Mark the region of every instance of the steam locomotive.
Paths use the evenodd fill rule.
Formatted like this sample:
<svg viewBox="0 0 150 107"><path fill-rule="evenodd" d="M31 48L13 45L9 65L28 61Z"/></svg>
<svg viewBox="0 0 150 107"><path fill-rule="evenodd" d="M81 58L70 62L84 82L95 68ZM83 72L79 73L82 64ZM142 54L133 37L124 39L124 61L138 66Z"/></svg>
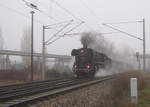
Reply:
<svg viewBox="0 0 150 107"><path fill-rule="evenodd" d="M92 49L88 48L85 45L85 47L78 49L73 49L71 53L71 56L75 56L75 61L72 69L74 73L75 73L77 77L93 77L95 75L96 71L98 71L100 69L105 69L106 67L110 67L112 62L110 58L104 54L102 53L97 52Z"/></svg>

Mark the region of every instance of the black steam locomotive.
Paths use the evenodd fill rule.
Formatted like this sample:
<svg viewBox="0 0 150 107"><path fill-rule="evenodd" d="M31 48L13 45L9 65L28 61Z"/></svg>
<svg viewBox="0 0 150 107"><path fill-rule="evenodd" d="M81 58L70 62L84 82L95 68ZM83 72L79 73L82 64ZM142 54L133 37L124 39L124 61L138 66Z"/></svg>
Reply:
<svg viewBox="0 0 150 107"><path fill-rule="evenodd" d="M77 76L78 77L93 77L95 75L96 71L98 71L100 69L104 69L109 66L109 67L111 66L111 62L112 62L110 58L105 55L105 54L97 52L92 49L85 47L83 48L77 49L73 49L71 53L72 56L75 56L75 61L73 67L73 71Z"/></svg>

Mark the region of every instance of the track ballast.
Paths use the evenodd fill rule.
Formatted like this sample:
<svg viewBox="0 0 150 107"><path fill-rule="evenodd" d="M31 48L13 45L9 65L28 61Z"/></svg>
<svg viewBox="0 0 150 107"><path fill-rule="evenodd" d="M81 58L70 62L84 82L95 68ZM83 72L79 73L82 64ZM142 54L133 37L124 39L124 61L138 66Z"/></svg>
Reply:
<svg viewBox="0 0 150 107"><path fill-rule="evenodd" d="M115 76L104 76L106 77L92 78L73 78L59 79L43 81L27 83L15 85L3 86L0 87L0 107L9 107L18 106L18 107L26 105L31 103L35 103L35 101L37 101L41 99L46 98L50 96L52 96L65 93L76 89L91 85L102 82L104 82L113 78Z"/></svg>

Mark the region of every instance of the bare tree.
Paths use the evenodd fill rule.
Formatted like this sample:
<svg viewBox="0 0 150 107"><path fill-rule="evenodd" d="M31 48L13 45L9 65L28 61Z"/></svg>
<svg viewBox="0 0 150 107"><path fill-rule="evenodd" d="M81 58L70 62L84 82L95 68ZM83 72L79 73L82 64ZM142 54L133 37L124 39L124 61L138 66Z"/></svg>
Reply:
<svg viewBox="0 0 150 107"><path fill-rule="evenodd" d="M31 50L31 32L30 27L26 27L28 28L25 28L23 34L21 42L21 51L25 52L29 52L30 54ZM23 63L27 68L30 64L30 57L24 56L22 58Z"/></svg>
<svg viewBox="0 0 150 107"><path fill-rule="evenodd" d="M3 50L4 46L4 40L2 34L2 30L0 26L0 50ZM4 58L4 56L2 55L0 55L0 69L5 66L3 64Z"/></svg>
<svg viewBox="0 0 150 107"><path fill-rule="evenodd" d="M21 42L21 51L29 53L31 53L31 28L30 27L26 27L24 30ZM29 56L22 56L22 61L26 68L30 67L31 63L31 57ZM39 63L40 65L40 58L34 57L34 71L38 72L39 70L40 72L40 66ZM37 65L38 65L39 65L38 67Z"/></svg>
<svg viewBox="0 0 150 107"><path fill-rule="evenodd" d="M2 35L2 29L0 27L0 50L4 49L3 48L4 42Z"/></svg>

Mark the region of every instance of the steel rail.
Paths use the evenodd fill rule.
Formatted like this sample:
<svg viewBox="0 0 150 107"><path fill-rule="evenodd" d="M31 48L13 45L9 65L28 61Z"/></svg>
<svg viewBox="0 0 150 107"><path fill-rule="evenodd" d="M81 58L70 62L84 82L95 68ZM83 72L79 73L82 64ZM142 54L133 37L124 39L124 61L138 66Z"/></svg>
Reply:
<svg viewBox="0 0 150 107"><path fill-rule="evenodd" d="M26 95L28 92L30 94L35 92L39 92L39 90L42 90L46 88L47 90L47 87L52 87L53 88L55 86L60 86L60 84L67 83L74 81L75 80L66 80L64 81L60 81L62 82L58 81L54 83L48 83L50 84L46 83L45 85L45 83L38 85L31 86L29 87L21 88L16 90L12 90L7 92L5 92L1 94L0 95L0 102L2 98L4 101L4 98L8 98L6 99L19 96L20 97L22 95Z"/></svg>
<svg viewBox="0 0 150 107"><path fill-rule="evenodd" d="M52 90L58 88L60 88L66 86L75 84L79 82L80 81L82 80L73 80L75 79L61 82L54 84L45 84L37 86L31 87L27 88L29 89L24 89L18 90L4 94L0 96L0 101L6 101L11 99L20 97L25 96L31 95L39 93L49 91L47 90Z"/></svg>
<svg viewBox="0 0 150 107"><path fill-rule="evenodd" d="M18 84L8 85L4 86L0 86L0 96L2 92L7 92L5 91L16 89L23 88L35 85L37 85L45 83L57 82L66 80L71 79L73 78L55 78L57 79L52 79L44 81L36 81L24 83Z"/></svg>
<svg viewBox="0 0 150 107"><path fill-rule="evenodd" d="M86 78L82 79L75 79L68 81L63 82L59 82L56 84L52 86L53 85L49 85L45 86L43 85L41 86L43 87L39 86L40 87L42 88L35 88L32 90L32 88L28 90L21 91L16 93L8 94L1 96L0 97L0 101L4 103L0 104L0 107L8 107L19 106L31 103L41 99L46 98L50 96L61 94L80 88L91 85L102 82L112 79L115 76L107 76L105 77L98 78L92 79L91 78L85 79Z"/></svg>

